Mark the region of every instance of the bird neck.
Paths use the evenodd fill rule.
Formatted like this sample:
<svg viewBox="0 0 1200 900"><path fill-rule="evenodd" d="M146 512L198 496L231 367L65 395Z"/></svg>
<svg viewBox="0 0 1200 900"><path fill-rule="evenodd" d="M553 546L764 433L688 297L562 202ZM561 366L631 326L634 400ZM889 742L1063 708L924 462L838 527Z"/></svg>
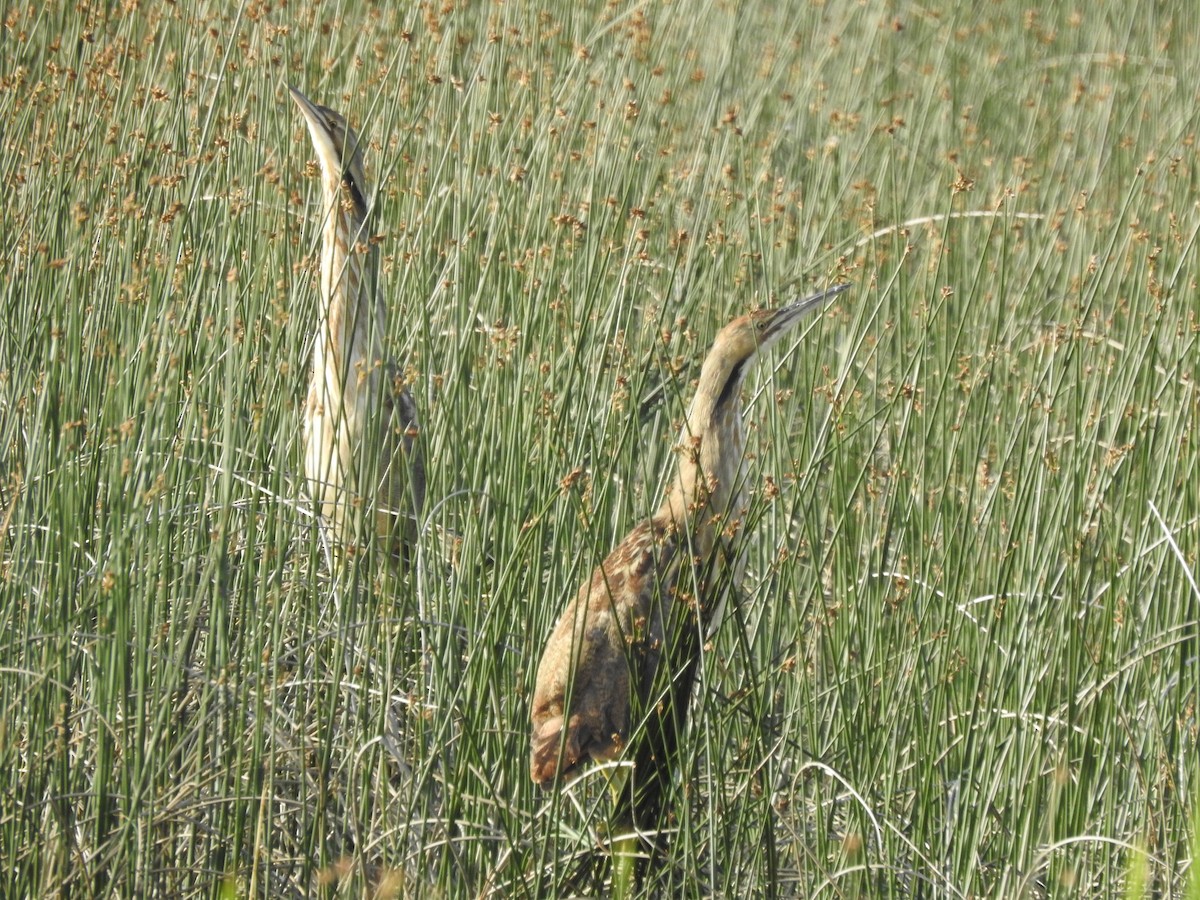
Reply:
<svg viewBox="0 0 1200 900"><path fill-rule="evenodd" d="M711 355L706 362L677 447L678 461L677 471L667 489L666 497L656 516L668 518L675 527L685 529L697 538L700 552L707 553L719 536L736 534L747 506L744 489L744 441L740 397L744 366L714 365Z"/></svg>
<svg viewBox="0 0 1200 900"><path fill-rule="evenodd" d="M371 363L381 358L382 336L386 326L383 306L376 300L377 248L369 243L369 212L358 189L351 180L325 178L323 194L326 212L323 236L321 267L321 321L323 326L318 332L318 350L324 356L327 372L335 373L339 380L349 380L355 376L346 369L356 359Z"/></svg>

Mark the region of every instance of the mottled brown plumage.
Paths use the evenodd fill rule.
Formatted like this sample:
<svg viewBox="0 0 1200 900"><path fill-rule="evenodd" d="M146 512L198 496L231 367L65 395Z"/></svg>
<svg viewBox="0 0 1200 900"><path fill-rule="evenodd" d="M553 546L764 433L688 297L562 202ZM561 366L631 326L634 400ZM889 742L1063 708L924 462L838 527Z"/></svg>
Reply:
<svg viewBox="0 0 1200 900"><path fill-rule="evenodd" d="M726 594L734 588L741 574L737 544L747 506L740 391L749 363L807 313L849 286L840 285L776 310L757 311L734 320L720 332L704 362L678 450L678 468L659 509L622 540L571 601L549 637L537 674L533 701L530 772L533 780L546 787L592 762L608 761L629 754L634 763L631 794L642 818L656 815L677 741L684 724L703 633ZM635 751L626 751L632 735L640 742Z"/></svg>
<svg viewBox="0 0 1200 900"><path fill-rule="evenodd" d="M356 510L365 506L363 538L374 536L397 558L405 556L416 535L415 517L423 505L425 485L415 406L398 367L384 354L386 310L378 291L378 249L372 244L366 183L359 140L342 115L310 101L293 87L289 91L302 113L317 154L322 186L322 246L320 264L320 313L314 341L312 376L304 408L305 471L314 501L331 531L336 552L343 553L358 542Z"/></svg>

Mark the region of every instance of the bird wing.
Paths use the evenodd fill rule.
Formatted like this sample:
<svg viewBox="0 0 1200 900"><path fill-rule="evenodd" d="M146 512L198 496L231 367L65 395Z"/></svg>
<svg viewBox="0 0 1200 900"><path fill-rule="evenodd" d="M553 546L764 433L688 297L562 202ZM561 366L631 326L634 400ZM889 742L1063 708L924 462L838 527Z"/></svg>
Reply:
<svg viewBox="0 0 1200 900"><path fill-rule="evenodd" d="M678 554L678 540L671 534L647 521L633 530L596 569L562 615L549 638L537 672L532 713L531 778L544 786L568 775L588 761L609 761L620 755L628 739L631 717L640 722L643 703L650 696L664 646L665 599L671 599Z"/></svg>
<svg viewBox="0 0 1200 900"><path fill-rule="evenodd" d="M380 480L384 486L382 495L390 500L392 510L420 510L425 504L425 458L421 451L420 425L416 416L416 405L400 370L392 361L384 368L383 413L386 430L383 442L383 460L386 468Z"/></svg>
<svg viewBox="0 0 1200 900"><path fill-rule="evenodd" d="M377 443L379 468L374 474L376 487L375 530L393 555L402 560L407 560L407 555L417 536L417 522L413 512L419 513L423 506L425 490L425 473L415 404L398 367L390 361L372 376L382 379L382 384L376 382L372 388L380 398L379 424L371 426L380 429Z"/></svg>

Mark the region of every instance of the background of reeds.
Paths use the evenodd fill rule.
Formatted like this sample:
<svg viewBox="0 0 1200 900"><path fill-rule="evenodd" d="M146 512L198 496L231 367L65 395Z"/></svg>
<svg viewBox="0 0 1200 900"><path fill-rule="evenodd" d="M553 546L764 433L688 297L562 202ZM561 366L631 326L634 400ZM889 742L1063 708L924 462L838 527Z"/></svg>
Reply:
<svg viewBox="0 0 1200 900"><path fill-rule="evenodd" d="M1200 15L1186 3L1093 2L1060 12L1004 1L944 12L912 3L480 3L79 3L7 4L0 53L0 895L553 896L596 844L603 791L548 797L527 779L527 710L536 657L561 605L618 538L653 507L697 367L718 327L734 314L845 276L857 286L752 376L753 544L744 599L708 646L679 778L688 783L670 856L643 888L671 896L1197 896L1200 486L1197 379ZM346 114L369 143L394 353L412 366L429 458L430 521L416 571L396 578L373 556L331 574L303 494L298 421L315 313L319 199L308 140L285 83ZM436 524L462 535L459 562L448 570L436 552Z"/></svg>

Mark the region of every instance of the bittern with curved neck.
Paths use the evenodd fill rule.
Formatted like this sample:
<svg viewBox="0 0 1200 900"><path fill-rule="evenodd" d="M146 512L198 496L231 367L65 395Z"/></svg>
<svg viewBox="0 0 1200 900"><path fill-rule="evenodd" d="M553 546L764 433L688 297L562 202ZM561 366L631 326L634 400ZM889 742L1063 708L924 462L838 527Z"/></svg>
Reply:
<svg viewBox="0 0 1200 900"><path fill-rule="evenodd" d="M424 504L425 481L415 405L400 370L383 352L387 312L378 290L378 250L369 231L372 218L359 139L342 115L311 101L293 87L288 88L303 116L316 153L321 175L323 207L319 316L314 342L312 375L304 409L304 451L306 476L317 508L330 527L336 552L344 554L372 535L397 559L405 559L416 536L415 516Z"/></svg>
<svg viewBox="0 0 1200 900"><path fill-rule="evenodd" d="M679 444L677 470L657 511L627 535L593 573L567 607L549 637L537 672L532 710L530 777L544 787L560 782L590 762L605 762L625 756L634 762L624 801L642 828L655 829L678 740L684 726L702 640L717 607L740 578L738 543L747 506L741 388L750 364L803 317L849 286L842 284L780 308L753 312L736 319L720 331L704 361Z"/></svg>

